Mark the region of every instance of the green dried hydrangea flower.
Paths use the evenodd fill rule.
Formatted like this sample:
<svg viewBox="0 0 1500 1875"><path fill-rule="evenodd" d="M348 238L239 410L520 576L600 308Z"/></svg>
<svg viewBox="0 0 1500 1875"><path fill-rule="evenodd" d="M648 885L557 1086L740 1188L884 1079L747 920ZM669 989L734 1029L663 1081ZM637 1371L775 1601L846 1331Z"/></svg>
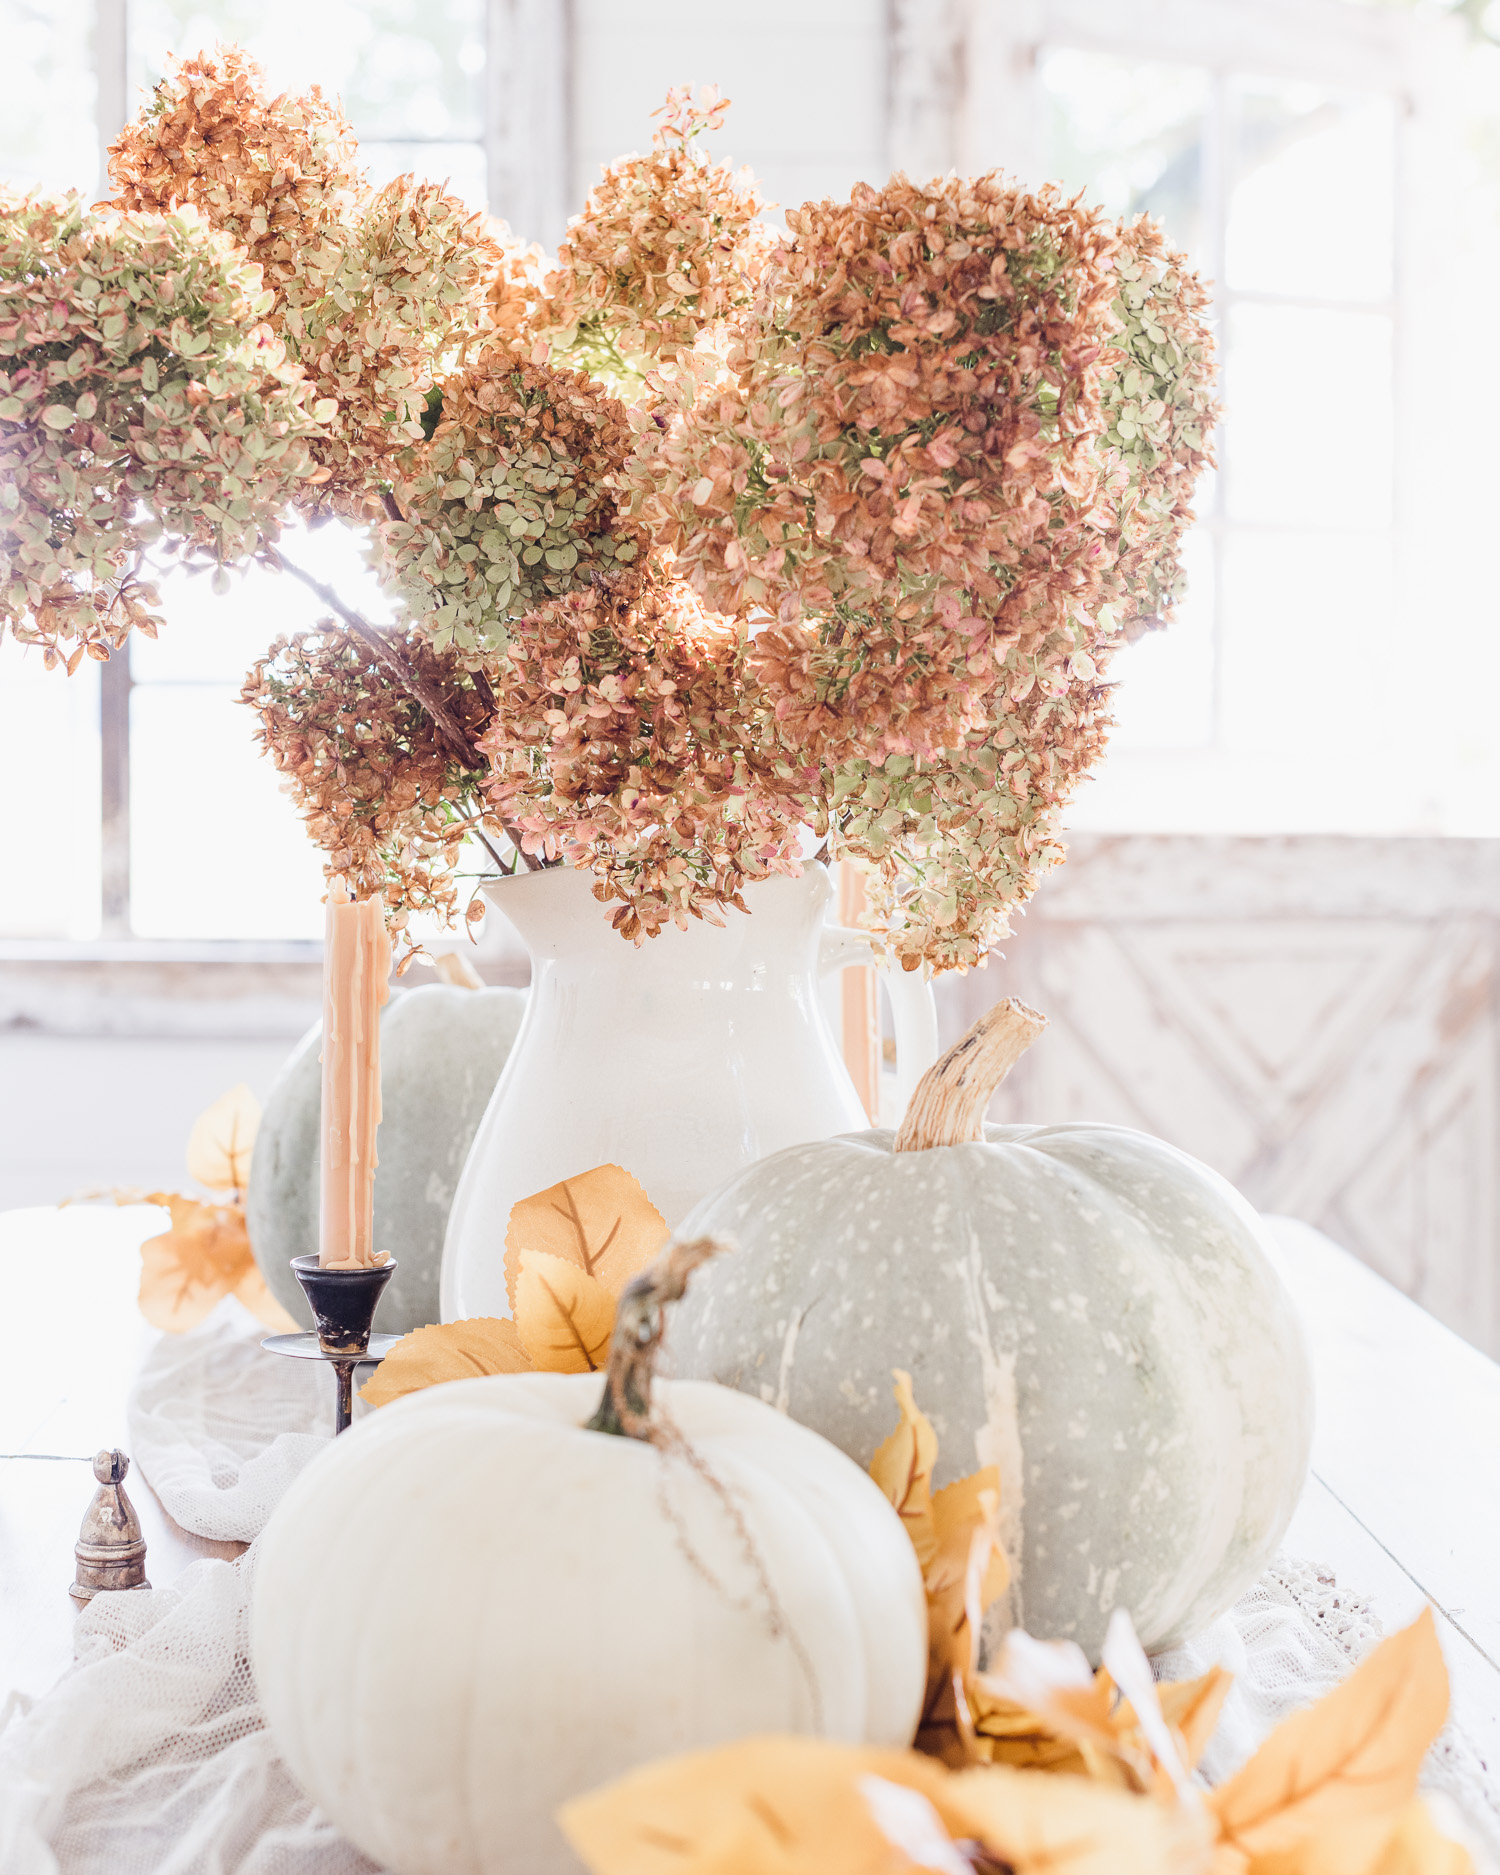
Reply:
<svg viewBox="0 0 1500 1875"><path fill-rule="evenodd" d="M156 595L136 580L140 551L153 542L225 565L241 560L275 535L290 494L314 471L309 448L330 413L262 321L268 300L256 269L189 209L167 216L90 214L78 197L0 194L0 626L74 666L83 654L101 658L135 626L155 630Z"/></svg>
<svg viewBox="0 0 1500 1875"><path fill-rule="evenodd" d="M632 444L623 408L584 377L491 354L441 386L441 416L430 444L412 454L410 469L394 490L401 517L382 526L379 568L398 597L409 625L437 649L477 655L504 649L508 621L590 582L594 574L623 572L643 550L639 532L620 522L611 483Z"/></svg>

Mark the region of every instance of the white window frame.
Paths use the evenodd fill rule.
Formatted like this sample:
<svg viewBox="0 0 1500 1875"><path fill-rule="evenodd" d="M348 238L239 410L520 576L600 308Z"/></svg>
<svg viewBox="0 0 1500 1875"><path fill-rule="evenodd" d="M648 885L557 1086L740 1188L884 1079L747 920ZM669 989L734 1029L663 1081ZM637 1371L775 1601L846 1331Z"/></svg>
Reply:
<svg viewBox="0 0 1500 1875"><path fill-rule="evenodd" d="M955 166L970 173L996 167L1039 181L1037 61L1044 49L1064 46L1144 60L1170 60L1209 69L1221 99L1232 72L1311 79L1342 89L1382 91L1397 101L1395 284L1392 302L1395 438L1392 536L1399 606L1415 598L1412 550L1420 504L1419 372L1432 256L1423 243L1436 239L1422 210L1431 174L1429 129L1460 42L1459 30L1385 9L1338 4L1338 0L1214 0L883 0L887 39L886 140L890 165L920 176ZM572 119L573 8L569 0L487 0L484 135L490 207L524 237L555 245L581 192ZM109 947L134 943L130 919L129 725L131 684L128 649L101 666L101 937ZM108 145L128 117L128 0L96 0L94 43L101 178ZM1206 150L1205 203L1221 243L1206 258L1207 272L1223 280L1222 151ZM1221 482L1209 524L1220 547L1226 523ZM1220 666L1215 605L1215 691ZM1223 109L1211 115L1222 138ZM72 955L89 947L54 945Z"/></svg>
<svg viewBox="0 0 1500 1875"><path fill-rule="evenodd" d="M1213 90L1204 155L1203 202L1208 243L1202 267L1212 281L1220 332L1233 304L1262 303L1386 314L1391 320L1393 437L1390 526L1397 615L1417 604L1424 485L1422 371L1442 264L1440 228L1432 212L1443 103L1454 96L1464 34L1458 22L1327 0L1089 0L973 0L966 21L965 91L955 115L954 157L962 168L1003 167L1031 181L1042 180L1038 66L1044 51L1072 49L1155 63L1175 63L1207 70ZM1233 76L1310 81L1337 91L1381 93L1394 105L1393 288L1387 300L1350 306L1306 296L1235 291L1227 287L1224 246L1227 170L1228 88ZM1222 719L1222 594L1228 487L1222 475L1216 481L1212 510L1201 516L1215 547L1213 741L1217 745ZM1254 533L1255 524L1234 521L1235 532Z"/></svg>

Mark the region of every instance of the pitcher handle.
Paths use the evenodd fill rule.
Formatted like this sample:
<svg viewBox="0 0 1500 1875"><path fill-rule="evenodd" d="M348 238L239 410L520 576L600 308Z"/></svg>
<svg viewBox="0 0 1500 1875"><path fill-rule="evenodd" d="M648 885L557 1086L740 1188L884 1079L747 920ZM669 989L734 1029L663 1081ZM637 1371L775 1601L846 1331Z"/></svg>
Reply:
<svg viewBox="0 0 1500 1875"><path fill-rule="evenodd" d="M883 979L891 1002L896 1042L896 1088L898 1112L903 1113L918 1082L936 1060L939 1052L937 1009L933 990L926 969L908 972L876 958L867 934L857 928L828 925L822 931L818 965L823 976L856 965L874 966Z"/></svg>

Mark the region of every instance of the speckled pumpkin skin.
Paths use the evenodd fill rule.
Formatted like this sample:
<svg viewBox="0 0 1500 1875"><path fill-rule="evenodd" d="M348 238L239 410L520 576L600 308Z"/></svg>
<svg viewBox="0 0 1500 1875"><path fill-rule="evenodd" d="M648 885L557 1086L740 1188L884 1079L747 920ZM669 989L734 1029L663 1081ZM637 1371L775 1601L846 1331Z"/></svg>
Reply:
<svg viewBox="0 0 1500 1875"><path fill-rule="evenodd" d="M678 1235L724 1234L740 1247L703 1271L674 1315L670 1338L673 1371L758 1393L866 1464L895 1423L890 1371L904 1367L940 1438L938 1485L993 1461L1002 1477L1002 1534L1016 1575L1008 1606L995 1610L988 1633L1018 1622L1039 1636L1073 1638L1096 1660L1112 1609L1127 1607L1147 1648L1161 1649L1192 1634L1230 1607L1258 1576L1282 1537L1305 1480L1313 1418L1311 1374L1301 1329L1254 1211L1221 1176L1151 1136L1103 1124L987 1128L985 1142L893 1154L893 1134L879 1130L791 1148L763 1160L703 1200Z"/></svg>

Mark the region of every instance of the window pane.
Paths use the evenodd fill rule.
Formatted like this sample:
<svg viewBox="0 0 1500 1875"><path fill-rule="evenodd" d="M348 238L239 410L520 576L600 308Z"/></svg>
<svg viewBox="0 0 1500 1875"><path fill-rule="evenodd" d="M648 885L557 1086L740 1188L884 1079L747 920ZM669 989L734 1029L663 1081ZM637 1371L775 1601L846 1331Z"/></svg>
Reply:
<svg viewBox="0 0 1500 1875"><path fill-rule="evenodd" d="M470 210L485 210L488 200L488 177L484 146L478 143L424 142L360 142L360 159L371 184L378 187L400 175L413 174L419 181L436 182L461 199Z"/></svg>
<svg viewBox="0 0 1500 1875"><path fill-rule="evenodd" d="M0 841L6 857L0 887L0 936L86 938L98 936L100 901L99 848L100 801L98 665L85 659L71 678L62 668L45 671L40 651L0 639Z"/></svg>
<svg viewBox="0 0 1500 1875"><path fill-rule="evenodd" d="M188 56L221 41L239 43L263 63L273 88L302 90L315 82L339 97L360 139L414 138L448 142L478 139L483 135L484 0L288 0L131 0L129 19L133 85L150 86L160 78L169 52Z"/></svg>
<svg viewBox="0 0 1500 1875"><path fill-rule="evenodd" d="M1223 649L1223 738L1228 749L1253 752L1294 782L1327 825L1366 826L1388 789L1395 801L1373 817L1382 823L1402 824L1408 780L1388 753L1408 738L1395 734L1383 677L1391 630L1392 556L1386 539L1268 533L1231 535L1225 553Z"/></svg>
<svg viewBox="0 0 1500 1875"><path fill-rule="evenodd" d="M1381 300L1391 295L1393 274L1395 135L1392 103L1383 97L1333 95L1313 84L1238 79L1231 88L1231 178L1226 233L1226 274L1231 288L1344 300Z"/></svg>
<svg viewBox="0 0 1500 1875"><path fill-rule="evenodd" d="M886 33L882 7L868 0L759 0L753 9L689 0L572 0L573 207L581 208L603 165L632 150L649 148L653 118L669 87L687 82L719 84L734 103L723 131L709 141L716 160L751 166L766 200L786 207L827 195L845 195L859 178L878 183L887 173L884 115Z"/></svg>
<svg viewBox="0 0 1500 1875"><path fill-rule="evenodd" d="M1224 383L1225 421L1220 447L1229 515L1235 521L1377 528L1389 524L1392 504L1393 442L1391 323L1385 315L1336 312L1241 303L1230 310Z"/></svg>
<svg viewBox="0 0 1500 1875"><path fill-rule="evenodd" d="M173 572L160 581L165 622L156 641L137 637L132 646L132 925L137 934L146 937L225 938L316 936L320 931L321 862L289 800L279 792L279 776L253 740L257 719L236 697L244 675L275 638L315 627L328 609L289 574L253 567L232 575L229 593L215 596L206 577ZM357 531L332 522L314 530L289 529L283 541L286 556L321 579L373 624L389 617L373 577L363 563Z"/></svg>
<svg viewBox="0 0 1500 1875"><path fill-rule="evenodd" d="M1115 752L1205 746L1214 739L1215 726L1214 552L1212 539L1205 529L1194 529L1184 543L1183 559L1189 590L1169 628L1152 632L1120 651L1110 667L1109 678L1119 686L1114 697L1115 728L1111 735L1111 749Z"/></svg>
<svg viewBox="0 0 1500 1875"><path fill-rule="evenodd" d="M322 868L289 801L279 793L279 777L252 740L254 719L226 685L150 685L134 691L131 712L132 925L137 936L152 938L315 938L321 931Z"/></svg>
<svg viewBox="0 0 1500 1875"><path fill-rule="evenodd" d="M1209 94L1209 74L1192 66L1130 61L1107 55L1059 49L1044 53L1039 66L1045 176L1061 181L1071 190L1086 188L1090 198L1117 214L1149 213L1161 221L1173 242L1194 255L1202 249L1202 141Z"/></svg>
<svg viewBox="0 0 1500 1875"><path fill-rule="evenodd" d="M0 0L0 41L12 79L6 84L4 109L0 113L0 181L58 191L77 188L93 196L98 180L98 148L94 123L96 89L91 50L95 0Z"/></svg>
<svg viewBox="0 0 1500 1875"><path fill-rule="evenodd" d="M158 580L165 622L155 641L137 636L132 645L132 672L137 685L179 682L237 683L274 638L314 628L329 611L314 594L290 575L253 564L243 571L231 569L229 592L215 596L206 575L171 571ZM389 608L362 557L358 532L335 521L311 530L298 526L286 529L281 542L286 558L316 577L372 624L389 622Z"/></svg>

